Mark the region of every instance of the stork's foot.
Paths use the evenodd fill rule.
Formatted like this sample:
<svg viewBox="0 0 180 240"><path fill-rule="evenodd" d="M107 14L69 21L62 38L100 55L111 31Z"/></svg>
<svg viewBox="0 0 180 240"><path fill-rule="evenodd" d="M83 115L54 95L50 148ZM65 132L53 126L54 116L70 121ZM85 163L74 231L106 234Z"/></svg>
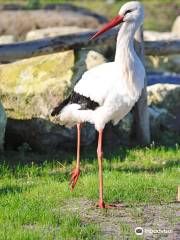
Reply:
<svg viewBox="0 0 180 240"><path fill-rule="evenodd" d="M106 209L120 209L126 207L125 205L121 204L117 203L119 204L106 204L102 201L99 201L96 205L96 207L100 208L103 209L101 208Z"/></svg>
<svg viewBox="0 0 180 240"><path fill-rule="evenodd" d="M106 208L105 203L104 202L99 200L98 205L97 203L97 207L102 208Z"/></svg>
<svg viewBox="0 0 180 240"><path fill-rule="evenodd" d="M71 189L72 192L77 182L78 178L80 174L80 170L81 169L78 168L74 169L71 173L71 178L69 184L69 185Z"/></svg>
<svg viewBox="0 0 180 240"><path fill-rule="evenodd" d="M103 201L99 201L99 202L96 206L99 208L103 209L107 209L112 208L112 206L104 203Z"/></svg>
<svg viewBox="0 0 180 240"><path fill-rule="evenodd" d="M98 203L99 208L105 208L106 207L104 202L103 201L99 201L99 205Z"/></svg>

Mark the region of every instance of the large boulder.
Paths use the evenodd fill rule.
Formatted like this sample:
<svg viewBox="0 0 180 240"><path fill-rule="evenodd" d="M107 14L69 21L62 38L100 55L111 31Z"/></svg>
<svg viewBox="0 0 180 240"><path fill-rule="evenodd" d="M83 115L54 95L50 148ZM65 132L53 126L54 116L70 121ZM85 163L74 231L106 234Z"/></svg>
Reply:
<svg viewBox="0 0 180 240"><path fill-rule="evenodd" d="M76 26L82 28L97 28L101 26L100 21L96 17L92 16L88 16L75 11L68 11L62 10L64 11L45 10L27 11L23 10L19 11L0 11L0 35L14 35L18 39L24 39L25 35L31 30L49 28L53 27L72 26Z"/></svg>
<svg viewBox="0 0 180 240"><path fill-rule="evenodd" d="M150 112L152 121L152 129L156 127L157 130L158 126L162 126L164 129L173 131L177 133L180 133L180 101L179 103L180 95L180 85L170 84L154 84L156 85L149 86L148 89L148 104L151 108Z"/></svg>
<svg viewBox="0 0 180 240"><path fill-rule="evenodd" d="M39 29L33 30L27 33L26 38L27 41L40 39L48 37L52 37L64 35L76 33L86 32L92 30L87 28L82 28L75 26L68 26L64 27L66 26L62 27L54 27L42 29Z"/></svg>
<svg viewBox="0 0 180 240"><path fill-rule="evenodd" d="M0 101L0 151L2 151L4 146L4 142L5 132L7 119L6 116L4 109Z"/></svg>
<svg viewBox="0 0 180 240"><path fill-rule="evenodd" d="M66 52L37 57L25 60L19 61L13 63L0 66L0 91L2 92L1 97L3 103L9 117L17 119L30 119L33 117L40 117L45 118L49 116L49 111L58 101L62 101L65 94L64 90L69 88L71 83L71 79L73 75L74 57L74 51L66 51Z"/></svg>
<svg viewBox="0 0 180 240"><path fill-rule="evenodd" d="M148 41L152 41L167 40L174 40L178 38L178 34L175 32L159 32L155 31L145 30L144 33L144 39Z"/></svg>
<svg viewBox="0 0 180 240"><path fill-rule="evenodd" d="M8 118L7 131L7 143L17 146L24 142L28 143L33 149L40 150L45 150L68 147L72 147L72 142L76 140L75 130L70 130L61 126L50 117L50 114L53 108L67 96L72 87L80 78L84 71L91 68L95 65L103 63L105 60L102 55L93 51L83 50L79 52L76 56L73 50L37 57L19 61L10 64L0 65L0 97L6 110ZM95 140L95 129L89 124L84 128L82 135L82 144L86 145Z"/></svg>
<svg viewBox="0 0 180 240"><path fill-rule="evenodd" d="M12 35L4 35L0 36L0 44L8 44L16 42L15 41L15 37Z"/></svg>
<svg viewBox="0 0 180 240"><path fill-rule="evenodd" d="M180 98L180 85L172 84L163 84L159 83L148 87L148 104L151 105L157 105L157 106L165 108L171 111L173 110L175 106L180 106L179 100Z"/></svg>
<svg viewBox="0 0 180 240"><path fill-rule="evenodd" d="M177 16L177 17L174 22L172 28L172 32L176 34L180 37L180 16Z"/></svg>
<svg viewBox="0 0 180 240"><path fill-rule="evenodd" d="M157 137L158 134L160 134L160 130L162 134L163 132L161 131L165 130L170 131L175 130L174 122L175 118L175 116L169 113L167 109L163 108L156 107L155 105L148 108L149 112L150 122L151 135L154 137Z"/></svg>

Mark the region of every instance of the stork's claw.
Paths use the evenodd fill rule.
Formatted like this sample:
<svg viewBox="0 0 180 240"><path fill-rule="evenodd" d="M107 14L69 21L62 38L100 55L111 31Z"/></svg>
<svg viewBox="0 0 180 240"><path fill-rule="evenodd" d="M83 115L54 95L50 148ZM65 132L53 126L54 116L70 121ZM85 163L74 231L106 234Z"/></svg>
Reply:
<svg viewBox="0 0 180 240"><path fill-rule="evenodd" d="M126 207L126 205L119 203L110 204L106 204L102 201L98 200L100 201L96 204L96 207L100 208L111 209L120 209Z"/></svg>
<svg viewBox="0 0 180 240"><path fill-rule="evenodd" d="M103 201L99 201L98 206L100 208L106 208L106 206L104 202Z"/></svg>
<svg viewBox="0 0 180 240"><path fill-rule="evenodd" d="M80 169L77 169L77 168L71 172L71 178L69 184L69 185L71 189L72 192L77 182L78 178L80 174Z"/></svg>

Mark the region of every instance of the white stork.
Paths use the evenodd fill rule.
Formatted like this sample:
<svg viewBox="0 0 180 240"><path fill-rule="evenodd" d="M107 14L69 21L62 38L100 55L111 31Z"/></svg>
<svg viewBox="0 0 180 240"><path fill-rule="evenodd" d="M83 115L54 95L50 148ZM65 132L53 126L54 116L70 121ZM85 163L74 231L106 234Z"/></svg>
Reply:
<svg viewBox="0 0 180 240"><path fill-rule="evenodd" d="M103 184L102 161L103 156L102 143L103 130L106 124L111 120L115 125L130 111L138 99L140 95L144 85L145 70L143 65L136 53L134 49L134 34L143 22L144 16L144 9L142 4L136 1L132 1L123 5L120 10L118 15L108 23L90 39L94 39L111 28L121 23L122 23L118 34L116 47L115 60L95 67L85 72L75 86L70 96L54 109L51 115L53 116L57 116L64 125L71 126L77 124L77 164L75 170L72 171L72 176L70 182L71 189L74 189L80 173L80 137L81 123L85 122L89 122L95 125L96 130L99 132L97 152L99 168L99 207L102 208L106 207L103 200Z"/></svg>

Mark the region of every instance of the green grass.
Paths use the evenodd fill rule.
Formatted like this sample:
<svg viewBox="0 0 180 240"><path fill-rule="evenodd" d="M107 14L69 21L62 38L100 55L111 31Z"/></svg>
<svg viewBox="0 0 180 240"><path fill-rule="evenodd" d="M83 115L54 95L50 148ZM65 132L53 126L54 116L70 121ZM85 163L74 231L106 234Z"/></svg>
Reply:
<svg viewBox="0 0 180 240"><path fill-rule="evenodd" d="M123 236L128 236L129 239L134 240L139 240L139 237L134 234L136 233L132 233L132 231L131 227L127 224L121 221L120 222L120 229L122 233ZM127 239L127 238L128 237L124 238Z"/></svg>
<svg viewBox="0 0 180 240"><path fill-rule="evenodd" d="M82 198L91 200L95 203L98 199L98 170L97 161L94 154L87 155L85 150L82 156L81 175L74 192L70 192L68 186L69 174L70 170L75 164L75 160L73 154L68 154L60 153L53 156L44 156L32 153L14 153L16 152L7 153L1 157L0 173L1 177L0 182L0 239L88 239L99 238L98 224L92 223L84 224L79 214L75 214L70 210L62 211L70 199L72 203ZM172 202L176 199L177 186L179 183L179 172L178 165L180 162L180 150L178 146L174 148L155 147L151 146L150 148L140 149L118 149L112 153L105 153L104 168L105 201L110 203L119 201L129 205L144 204L156 204ZM124 223L119 222L121 229Z"/></svg>

